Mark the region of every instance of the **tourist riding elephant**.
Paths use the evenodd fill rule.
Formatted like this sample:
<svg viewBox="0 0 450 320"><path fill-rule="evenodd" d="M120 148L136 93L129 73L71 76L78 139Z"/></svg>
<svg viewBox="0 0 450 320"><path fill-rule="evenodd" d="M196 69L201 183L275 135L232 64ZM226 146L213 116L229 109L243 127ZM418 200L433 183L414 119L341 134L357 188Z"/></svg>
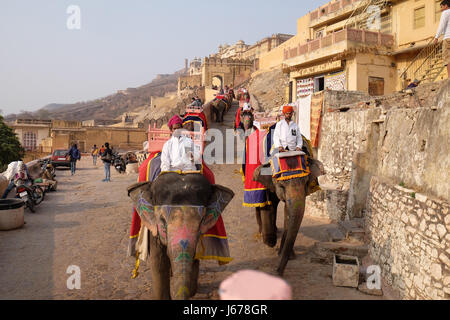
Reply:
<svg viewBox="0 0 450 320"><path fill-rule="evenodd" d="M304 215L306 196L316 191L318 186L317 177L323 174L323 166L321 162L312 158L312 152L309 147L304 148L308 157L308 162L310 170L310 174L306 176L283 181L277 181L277 179L272 177L272 171L269 164L260 165L253 173L253 180L259 182L267 188L267 197L271 204L263 207L259 207L255 208L255 212L259 230L265 244L271 247L275 246L277 242L277 229L276 224L277 210L280 200L285 202L284 231L281 241L279 253L281 260L277 270L280 275L282 275L286 266L289 257L294 258L295 254L293 248L296 237ZM243 112L242 116L244 128L246 133L253 128L253 115L249 112ZM295 169L298 164L298 157L288 158L288 163ZM265 169L262 174L263 167Z"/></svg>
<svg viewBox="0 0 450 320"><path fill-rule="evenodd" d="M224 114L226 110L227 106L227 105L224 101L220 99L217 99L211 102L211 107L212 111L211 114L211 118L214 119L213 113L214 115L215 113L215 122L223 122L224 120Z"/></svg>
<svg viewBox="0 0 450 320"><path fill-rule="evenodd" d="M183 175L176 173L163 173L153 182L145 182L134 184L128 188L128 194L133 201L144 225L149 229L150 257L153 291L155 299L188 299L196 294L199 269L199 261L196 257L197 247L200 235L206 232L215 225L220 215L234 196L233 191L220 185L211 185L203 175L195 173ZM172 290L170 277L172 273L173 277Z"/></svg>

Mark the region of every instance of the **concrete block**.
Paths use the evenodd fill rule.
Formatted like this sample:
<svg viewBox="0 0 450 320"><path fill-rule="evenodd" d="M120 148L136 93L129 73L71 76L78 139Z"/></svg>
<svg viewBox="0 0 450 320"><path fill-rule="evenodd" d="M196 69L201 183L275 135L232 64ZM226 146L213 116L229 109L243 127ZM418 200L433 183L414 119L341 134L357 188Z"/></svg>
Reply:
<svg viewBox="0 0 450 320"><path fill-rule="evenodd" d="M334 286L348 287L358 288L359 278L360 266L358 258L354 256L340 255L334 255L333 266L333 272L332 277Z"/></svg>
<svg viewBox="0 0 450 320"><path fill-rule="evenodd" d="M357 243L335 242L316 242L314 246L314 253L316 257L325 258L332 263L334 254L341 254L353 256L357 256L360 259L364 258L368 253L368 246L362 243Z"/></svg>

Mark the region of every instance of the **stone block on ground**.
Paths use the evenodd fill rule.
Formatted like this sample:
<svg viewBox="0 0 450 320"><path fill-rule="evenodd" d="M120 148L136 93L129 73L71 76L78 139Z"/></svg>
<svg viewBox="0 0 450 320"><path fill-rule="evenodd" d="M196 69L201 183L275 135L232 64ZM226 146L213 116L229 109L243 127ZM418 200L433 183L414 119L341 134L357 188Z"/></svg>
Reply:
<svg viewBox="0 0 450 320"><path fill-rule="evenodd" d="M365 236L364 223L362 219L352 219L354 220L344 221L340 221L338 224L341 231L345 236L345 238L351 240L364 241Z"/></svg>
<svg viewBox="0 0 450 320"><path fill-rule="evenodd" d="M368 254L368 246L361 242L351 242L344 241L340 242L317 242L314 244L314 248L312 252L316 258L321 258L326 259L329 263L333 263L333 258L335 254L342 254L346 255L355 256L361 259Z"/></svg>
<svg viewBox="0 0 450 320"><path fill-rule="evenodd" d="M358 258L356 256L338 255L334 255L333 266L333 276L332 274L333 284L336 286L358 288L359 278L360 266Z"/></svg>

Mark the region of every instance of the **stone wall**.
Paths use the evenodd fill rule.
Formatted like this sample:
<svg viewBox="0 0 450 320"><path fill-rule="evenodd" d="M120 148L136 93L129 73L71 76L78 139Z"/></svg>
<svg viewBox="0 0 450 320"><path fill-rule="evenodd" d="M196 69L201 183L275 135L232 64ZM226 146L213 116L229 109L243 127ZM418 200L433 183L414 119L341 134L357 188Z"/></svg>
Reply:
<svg viewBox="0 0 450 320"><path fill-rule="evenodd" d="M399 292L403 299L450 299L450 219L448 202L430 199L423 195L396 185L388 183L374 176L370 184L366 216L366 231L370 239L369 252L371 259L382 268L382 276L386 282Z"/></svg>
<svg viewBox="0 0 450 320"><path fill-rule="evenodd" d="M318 153L318 157L324 164L326 175L319 178L322 190L307 198L307 214L337 220L365 218L366 240L370 248L369 253L372 260L381 267L383 280L405 299L450 299L450 217L448 213L450 181L449 143L450 129L450 80L418 87L417 89L382 97L363 97L359 93L343 92L339 93L327 92L324 106Z"/></svg>
<svg viewBox="0 0 450 320"><path fill-rule="evenodd" d="M324 164L326 175L321 178L321 184L327 192L331 190L340 193L335 195L340 204L346 195L340 191L347 191L347 202L346 214L347 218L362 217L370 180L374 174L401 183L418 191L444 199L449 199L450 172L441 168L449 168L449 150L448 139L450 128L449 113L450 107L449 81L421 86L412 91L380 97L369 97L357 92L326 92L325 96L318 151L318 157ZM333 219L337 216L333 211L324 213ZM317 203L316 208L330 208ZM331 208L342 207L336 203Z"/></svg>

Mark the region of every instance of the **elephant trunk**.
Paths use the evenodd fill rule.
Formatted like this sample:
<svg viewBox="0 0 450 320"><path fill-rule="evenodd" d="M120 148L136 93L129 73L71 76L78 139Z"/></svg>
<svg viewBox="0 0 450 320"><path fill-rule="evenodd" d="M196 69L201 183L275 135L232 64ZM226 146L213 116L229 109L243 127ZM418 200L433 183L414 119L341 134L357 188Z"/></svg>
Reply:
<svg viewBox="0 0 450 320"><path fill-rule="evenodd" d="M177 250L172 252L171 257L171 264L173 275L171 289L171 295L172 299L177 300L186 300L193 296L196 292L197 280L194 276L195 272L195 264L194 260L195 250Z"/></svg>
<svg viewBox="0 0 450 320"><path fill-rule="evenodd" d="M173 273L173 280L174 282L172 287L172 291L171 295L174 300L186 300L194 295L193 290L193 285L191 280L192 268L193 262L188 265L184 265L183 269L178 268L174 268Z"/></svg>
<svg viewBox="0 0 450 320"><path fill-rule="evenodd" d="M297 199L292 201L290 200L286 202L286 209L288 213L288 227L285 231L285 235L283 240L281 244L281 259L277 271L280 276L282 276L284 272L286 266L290 255L293 250L294 244L302 221L304 213L305 205L304 199Z"/></svg>

